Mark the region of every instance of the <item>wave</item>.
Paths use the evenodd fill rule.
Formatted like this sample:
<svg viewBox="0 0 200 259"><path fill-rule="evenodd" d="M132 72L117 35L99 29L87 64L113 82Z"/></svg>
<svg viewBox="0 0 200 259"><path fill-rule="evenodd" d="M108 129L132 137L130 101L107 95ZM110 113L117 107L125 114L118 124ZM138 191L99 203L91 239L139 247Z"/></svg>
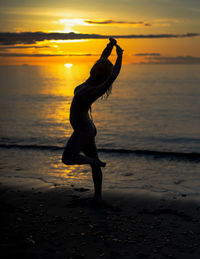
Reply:
<svg viewBox="0 0 200 259"><path fill-rule="evenodd" d="M124 155L128 154L132 154L138 156L142 156L155 158L159 159L160 158L174 160L184 160L189 161L200 162L200 153L196 153L190 152L192 153L178 152L159 151L147 150L137 150L123 149L119 149L99 148L98 151L104 153L114 153ZM0 144L0 148L13 149L25 149L38 150L57 151L62 150L65 148L62 146L44 145L28 144L30 145L14 144Z"/></svg>
<svg viewBox="0 0 200 259"><path fill-rule="evenodd" d="M137 150L119 149L105 149L101 148L103 149L99 149L99 151L109 153L116 153L129 154L133 154L143 156L151 156L159 158L184 159L198 161L200 162L200 153L196 153L190 152L192 153L176 152L161 151L145 150Z"/></svg>
<svg viewBox="0 0 200 259"><path fill-rule="evenodd" d="M44 145L30 144L26 145L20 144L0 144L0 148L15 149L24 149L41 150L50 150L54 151L58 150L62 150L64 149L63 147L48 145Z"/></svg>

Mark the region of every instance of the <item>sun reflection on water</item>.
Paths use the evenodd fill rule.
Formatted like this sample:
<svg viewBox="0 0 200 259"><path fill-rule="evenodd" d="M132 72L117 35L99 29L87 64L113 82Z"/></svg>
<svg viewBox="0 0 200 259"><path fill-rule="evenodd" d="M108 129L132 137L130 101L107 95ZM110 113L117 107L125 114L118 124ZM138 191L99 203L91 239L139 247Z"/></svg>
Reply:
<svg viewBox="0 0 200 259"><path fill-rule="evenodd" d="M40 94L59 96L71 97L73 96L75 87L82 83L88 78L89 74L90 68L93 65L88 63L80 62L72 62L72 58L67 58L64 64L60 65L56 65L43 67L40 67L40 72L42 76L45 80L41 83L43 87L40 87Z"/></svg>
<svg viewBox="0 0 200 259"><path fill-rule="evenodd" d="M48 174L54 177L62 179L62 182L65 184L69 184L80 183L83 181L91 182L91 177L90 170L89 166L83 165L70 165L66 166L61 163L61 159L60 155L57 159L57 161L53 159L54 160L51 164L51 168L52 168L51 172L48 172Z"/></svg>

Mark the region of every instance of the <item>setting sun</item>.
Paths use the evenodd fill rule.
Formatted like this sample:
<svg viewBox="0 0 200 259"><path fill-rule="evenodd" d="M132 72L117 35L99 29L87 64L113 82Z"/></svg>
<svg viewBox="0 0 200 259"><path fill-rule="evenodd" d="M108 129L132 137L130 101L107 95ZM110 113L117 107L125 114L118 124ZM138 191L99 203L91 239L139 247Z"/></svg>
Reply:
<svg viewBox="0 0 200 259"><path fill-rule="evenodd" d="M84 25L85 26L89 24L85 23L83 19L79 19L77 18L75 19L60 19L59 22L60 24L65 26L64 31L65 32L67 33L72 32L78 32L74 30L73 27L74 26L80 25Z"/></svg>
<svg viewBox="0 0 200 259"><path fill-rule="evenodd" d="M71 63L67 63L63 65L67 68L73 67L72 66L72 64Z"/></svg>

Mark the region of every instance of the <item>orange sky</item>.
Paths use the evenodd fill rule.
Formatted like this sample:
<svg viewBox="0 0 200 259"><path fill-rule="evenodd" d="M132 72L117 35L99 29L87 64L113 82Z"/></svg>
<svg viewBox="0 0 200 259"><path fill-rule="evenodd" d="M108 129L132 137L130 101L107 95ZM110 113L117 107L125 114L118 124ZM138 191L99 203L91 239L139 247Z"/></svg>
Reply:
<svg viewBox="0 0 200 259"><path fill-rule="evenodd" d="M119 39L118 41L124 50L124 63L139 63L143 62L148 63L200 63L200 38L199 34L200 22L200 2L195 0L188 1L184 0L152 0L150 4L147 0L92 1L90 0L69 2L60 0L56 1L48 0L41 1L37 0L33 1L20 0L17 2L10 0L0 4L0 10L1 32L32 32L41 31L46 33L51 32L65 33L74 32L78 34L82 33L104 35L143 35L170 35L170 37L165 36L154 38L150 37L144 38L140 37L136 39ZM15 42L5 42L6 35L0 38L0 65L21 64L38 65L43 64L60 63L62 64L76 62L92 62L98 58L108 41L105 39L61 40L49 40L36 41L31 44L23 41ZM110 59L114 60L115 52L114 54Z"/></svg>

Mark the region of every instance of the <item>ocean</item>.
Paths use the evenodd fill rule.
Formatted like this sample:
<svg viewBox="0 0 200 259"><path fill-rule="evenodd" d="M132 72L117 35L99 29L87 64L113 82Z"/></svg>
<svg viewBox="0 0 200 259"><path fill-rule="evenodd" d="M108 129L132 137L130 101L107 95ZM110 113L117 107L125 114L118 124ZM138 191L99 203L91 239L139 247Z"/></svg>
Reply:
<svg viewBox="0 0 200 259"><path fill-rule="evenodd" d="M100 158L107 163L107 167L103 169L104 181L103 185L104 189L121 190L143 190L155 193L161 193L175 197L200 197L200 70L200 65L144 65L129 64L123 66L120 74L113 86L112 95L106 100L99 100L92 106L92 115L98 132L96 140ZM93 188L90 167L86 165L66 166L61 163L61 156L65 145L72 132L69 122L69 110L74 88L88 77L91 64L74 63L71 67L62 65L42 66L0 66L0 73L1 82L0 87L1 94L0 101L0 182L33 179L46 183L50 183L54 186L62 185L67 186L78 186L86 188Z"/></svg>

